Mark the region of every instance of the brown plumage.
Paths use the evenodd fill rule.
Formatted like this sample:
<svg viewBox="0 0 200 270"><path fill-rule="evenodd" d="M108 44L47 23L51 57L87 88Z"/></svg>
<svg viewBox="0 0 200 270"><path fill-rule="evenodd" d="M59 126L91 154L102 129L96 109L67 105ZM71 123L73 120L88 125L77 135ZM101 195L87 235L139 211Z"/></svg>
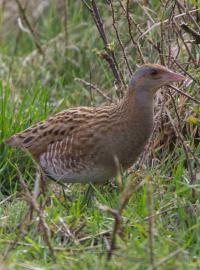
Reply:
<svg viewBox="0 0 200 270"><path fill-rule="evenodd" d="M128 89L124 97L118 104L104 107L80 107L68 109L48 118L13 136L5 141L5 143L28 150L38 162L45 173L58 181L73 182L103 182L116 175L118 162L123 169L126 169L132 165L142 151L152 131L153 125L153 96L157 89L166 84L169 84L175 81L180 81L185 79L182 75L176 74L162 66L158 65L146 64L137 70L131 79Z"/></svg>

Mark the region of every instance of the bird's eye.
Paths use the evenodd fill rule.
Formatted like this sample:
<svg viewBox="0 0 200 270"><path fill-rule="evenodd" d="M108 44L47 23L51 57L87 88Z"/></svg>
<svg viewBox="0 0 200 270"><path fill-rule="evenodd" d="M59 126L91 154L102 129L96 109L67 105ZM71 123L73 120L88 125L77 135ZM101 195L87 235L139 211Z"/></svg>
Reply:
<svg viewBox="0 0 200 270"><path fill-rule="evenodd" d="M151 71L151 75L157 75L158 73L159 72L155 69L154 69L152 70Z"/></svg>

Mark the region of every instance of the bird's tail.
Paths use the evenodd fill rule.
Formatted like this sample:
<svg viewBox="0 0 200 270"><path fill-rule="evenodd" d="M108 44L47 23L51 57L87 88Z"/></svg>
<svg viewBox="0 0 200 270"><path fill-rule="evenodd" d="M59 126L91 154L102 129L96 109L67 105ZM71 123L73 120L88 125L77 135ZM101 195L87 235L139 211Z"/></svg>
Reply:
<svg viewBox="0 0 200 270"><path fill-rule="evenodd" d="M4 143L9 145L17 147L15 146L21 146L21 142L20 138L16 135L14 135L4 141Z"/></svg>

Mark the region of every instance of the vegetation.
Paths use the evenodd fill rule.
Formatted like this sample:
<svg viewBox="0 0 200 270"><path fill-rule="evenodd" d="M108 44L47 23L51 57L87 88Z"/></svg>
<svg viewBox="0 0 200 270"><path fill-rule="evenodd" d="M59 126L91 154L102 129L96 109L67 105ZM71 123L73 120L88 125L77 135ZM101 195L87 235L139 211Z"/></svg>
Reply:
<svg viewBox="0 0 200 270"><path fill-rule="evenodd" d="M185 1L185 5L180 1L119 1L115 0L111 1L46 1L47 6L42 9L42 1L37 1L37 7L32 4L23 6L19 0L15 0L12 5L21 12L19 21L6 1L1 1L0 86L0 245L0 269L166 269L200 269L200 219L199 182L200 174L199 157L200 147L198 141L199 135L199 104L200 60L199 40L200 4L194 0ZM146 151L130 171L114 180L109 184L92 189L96 198L85 204L87 187L79 184L62 187L48 179L46 194L40 197L33 208L32 219L30 209L31 191L34 185L36 166L31 157L23 151L6 146L2 141L11 135L50 115L72 106L109 104L117 101L133 71L144 62L161 63L187 76L187 81L173 89L167 87L157 94L155 102L155 129ZM106 258L113 238L116 242L110 260ZM3 18L7 11L14 24ZM99 23L95 5L105 27ZM113 234L114 224L119 227ZM107 38L103 40L104 32Z"/></svg>

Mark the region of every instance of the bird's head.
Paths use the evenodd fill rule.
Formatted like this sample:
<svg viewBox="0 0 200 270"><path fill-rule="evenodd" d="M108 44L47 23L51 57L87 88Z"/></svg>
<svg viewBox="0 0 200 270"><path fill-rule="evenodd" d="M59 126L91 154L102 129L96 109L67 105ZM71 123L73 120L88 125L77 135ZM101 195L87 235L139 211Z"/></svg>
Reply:
<svg viewBox="0 0 200 270"><path fill-rule="evenodd" d="M138 69L133 76L130 83L130 86L139 91L148 91L153 94L161 87L165 85L171 84L174 82L184 81L185 77L182 75L174 72L161 65L155 64L145 64Z"/></svg>

